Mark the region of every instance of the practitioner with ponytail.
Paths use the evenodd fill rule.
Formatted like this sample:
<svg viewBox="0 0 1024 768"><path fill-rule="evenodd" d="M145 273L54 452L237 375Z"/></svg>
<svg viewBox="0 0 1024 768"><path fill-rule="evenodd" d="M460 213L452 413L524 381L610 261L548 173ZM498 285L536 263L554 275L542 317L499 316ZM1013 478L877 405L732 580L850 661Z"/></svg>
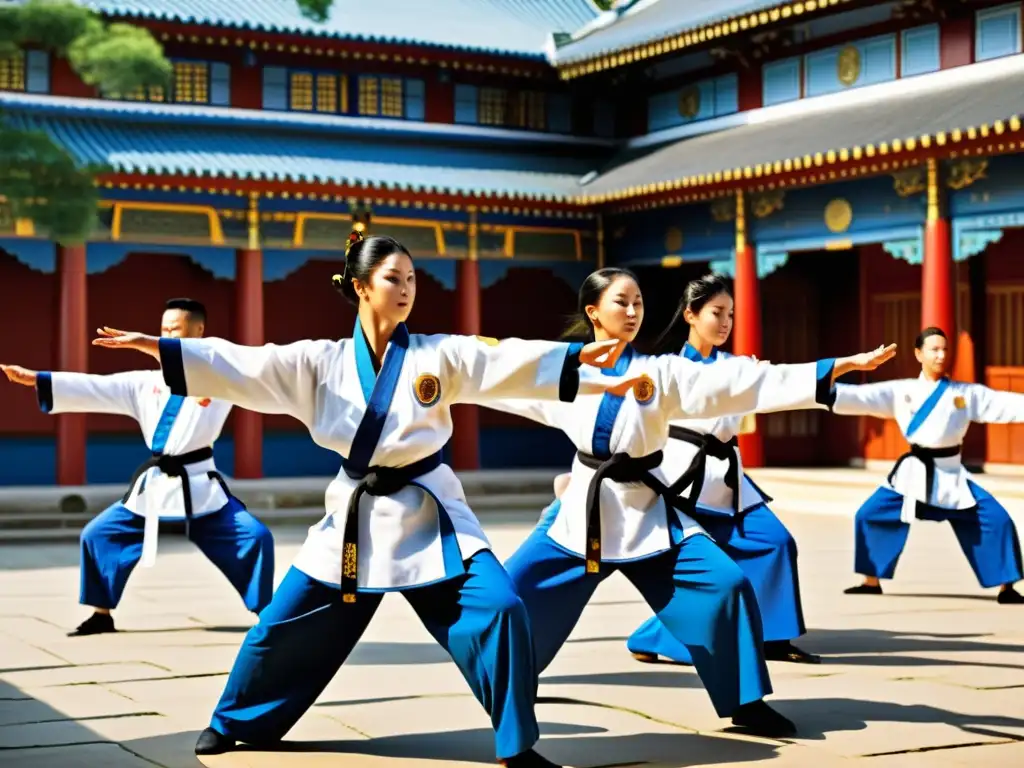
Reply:
<svg viewBox="0 0 1024 768"><path fill-rule="evenodd" d="M687 647L719 715L751 733L774 738L793 734L796 726L762 700L772 691L763 655L761 621L754 590L742 571L689 514L683 491L692 484L695 475L670 476L661 469L670 422L681 419L820 407L835 378L850 370L871 370L894 356L895 345L852 357L799 365L771 365L736 356L708 366L680 356L643 357L628 345L606 375L639 379L629 391L578 397L573 404L520 399L492 401L486 405L563 430L578 448L565 492L545 511L540 524L505 565L530 616L538 672L547 667L570 634L597 585L619 570L635 585L676 640ZM640 329L645 309L635 276L626 269L608 268L591 273L579 291L578 315L568 334L575 338L632 342Z"/></svg>
<svg viewBox="0 0 1024 768"><path fill-rule="evenodd" d="M352 338L250 347L215 339L165 339L104 328L94 345L142 351L160 360L164 379L174 394L220 399L260 413L290 414L302 422L317 443L342 455L342 469L326 491L326 515L311 528L300 553L243 643L210 724L196 742L196 754L221 754L241 742L262 746L280 741L323 691L360 638L386 592L402 592L429 631L451 656L492 719L499 762L514 768L546 768L554 765L532 749L540 736L534 710L537 682L527 613L509 577L494 555L453 471L441 461L441 449L452 435L451 405L458 403L484 404L500 396L572 401L578 391L600 393L614 381L581 364L614 365L623 345L608 339L586 345L510 339L501 342L475 337L409 334L405 324L417 295L413 262L406 248L390 237L356 234L349 239L343 275L334 278L344 297L359 308Z"/></svg>
<svg viewBox="0 0 1024 768"><path fill-rule="evenodd" d="M662 470L671 481L690 472L695 480L684 493L691 503L690 514L744 572L756 593L761 615L766 660L819 664L820 658L793 645L792 640L805 633L797 566L797 546L792 536L767 505L772 501L744 472L737 439L745 416L732 415L709 418L671 421ZM732 357L720 349L732 334L734 302L726 281L713 273L689 283L670 326L658 341L660 348L681 324L688 328L687 340L680 353L685 358L709 367ZM627 640L627 647L639 661L654 662L661 656L683 664L693 664L689 650L654 615Z"/></svg>

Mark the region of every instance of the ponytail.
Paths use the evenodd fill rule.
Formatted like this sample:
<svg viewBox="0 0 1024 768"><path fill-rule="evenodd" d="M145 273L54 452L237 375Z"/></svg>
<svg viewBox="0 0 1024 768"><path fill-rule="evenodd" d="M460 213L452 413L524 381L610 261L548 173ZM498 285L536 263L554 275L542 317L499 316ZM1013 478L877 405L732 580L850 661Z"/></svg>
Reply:
<svg viewBox="0 0 1024 768"><path fill-rule="evenodd" d="M710 273L687 284L682 297L672 318L668 325L662 332L655 343L655 352L663 352L675 333L678 326L685 323L684 312L688 309L697 315L707 303L717 296L724 294L731 296L730 288L725 278L719 274Z"/></svg>

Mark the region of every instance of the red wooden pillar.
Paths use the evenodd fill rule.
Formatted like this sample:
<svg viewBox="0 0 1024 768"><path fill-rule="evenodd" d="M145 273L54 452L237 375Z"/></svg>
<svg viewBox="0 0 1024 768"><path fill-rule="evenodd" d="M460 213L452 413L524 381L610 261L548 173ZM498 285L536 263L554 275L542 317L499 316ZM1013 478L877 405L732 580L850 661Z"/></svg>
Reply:
<svg viewBox="0 0 1024 768"><path fill-rule="evenodd" d="M956 285L954 265L952 255L951 230L949 220L944 216L940 175L937 161L933 157L927 161L927 209L922 276L922 328L932 326L940 327L947 336L950 347L947 363L950 371L955 358L956 328Z"/></svg>
<svg viewBox="0 0 1024 768"><path fill-rule="evenodd" d="M456 262L457 333L464 335L481 335L481 323L480 280L478 254L478 226L476 209L469 209L469 238L467 258ZM452 464L456 470L474 470L479 468L479 413L476 406L462 405L455 407L453 415Z"/></svg>
<svg viewBox="0 0 1024 768"><path fill-rule="evenodd" d="M89 333L87 310L86 246L82 244L71 246L57 246L57 271L59 283L59 317L57 369L63 371L88 372ZM56 477L58 485L81 485L86 483L86 451L87 431L85 414L62 414L57 416L56 445Z"/></svg>
<svg viewBox="0 0 1024 768"><path fill-rule="evenodd" d="M737 192L736 215L736 241L734 291L735 311L735 323L733 333L734 354L762 358L761 307L756 252L747 238L744 195L741 189ZM763 435L758 428L753 432L740 435L738 439L744 465L753 468L764 466Z"/></svg>
<svg viewBox="0 0 1024 768"><path fill-rule="evenodd" d="M250 199L249 221L249 248L236 251L236 337L239 344L258 346L265 343L264 328L263 269L259 238L257 201L255 197ZM262 478L262 415L252 411L235 408L233 430L235 450L234 476L238 478Z"/></svg>

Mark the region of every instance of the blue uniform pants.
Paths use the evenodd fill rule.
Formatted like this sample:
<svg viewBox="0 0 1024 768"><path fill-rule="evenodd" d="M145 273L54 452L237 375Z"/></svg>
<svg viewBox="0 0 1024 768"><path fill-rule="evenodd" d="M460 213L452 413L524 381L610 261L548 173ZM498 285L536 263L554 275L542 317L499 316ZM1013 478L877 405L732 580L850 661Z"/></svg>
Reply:
<svg viewBox="0 0 1024 768"><path fill-rule="evenodd" d="M546 668L567 639L600 581L619 570L636 586L668 631L688 649L719 716L729 716L742 704L759 700L772 691L763 651L762 623L753 587L741 569L706 535L694 535L668 550L652 557L626 562L602 562L599 574L587 574L583 557L565 550L549 537L547 531L558 501L544 515L540 524L505 565L530 615L538 673Z"/></svg>
<svg viewBox="0 0 1024 768"><path fill-rule="evenodd" d="M785 526L764 503L737 517L702 514L698 510L693 516L724 551L742 570L752 584L760 610L765 641L793 640L806 632L802 610L797 565L797 548L795 540ZM655 654L682 663L693 663L689 651L669 632L655 615L638 628L626 642L630 652Z"/></svg>
<svg viewBox="0 0 1024 768"><path fill-rule="evenodd" d="M238 499L229 496L228 504L218 511L192 518L189 537L226 577L242 598L247 609L257 613L269 603L273 592L274 564L274 544L272 535L268 528L250 513ZM145 520L143 516L132 513L120 503L115 503L91 520L80 535L81 566L80 603L97 608L113 609L118 605L129 577L141 558Z"/></svg>
<svg viewBox="0 0 1024 768"><path fill-rule="evenodd" d="M267 608L245 638L210 724L220 733L249 744L267 744L281 740L327 686L362 635L380 604L382 593L360 592L355 603L343 603L339 586L320 583L293 567L289 570ZM496 755L501 760L529 750L540 737L534 712L537 684L528 617L510 579L492 552L484 550L466 560L466 573L452 580L401 591L433 637L451 656L490 717L496 734Z"/></svg>
<svg viewBox="0 0 1024 768"><path fill-rule="evenodd" d="M931 508L936 517L948 521L981 586L987 588L1015 582L1022 578L1021 548L1015 525L1007 512L986 490L968 480L978 508L974 514L952 511L947 514ZM893 578L899 558L906 544L910 526L900 519L904 497L890 488L880 487L858 510L855 520L855 570L858 574L883 579Z"/></svg>

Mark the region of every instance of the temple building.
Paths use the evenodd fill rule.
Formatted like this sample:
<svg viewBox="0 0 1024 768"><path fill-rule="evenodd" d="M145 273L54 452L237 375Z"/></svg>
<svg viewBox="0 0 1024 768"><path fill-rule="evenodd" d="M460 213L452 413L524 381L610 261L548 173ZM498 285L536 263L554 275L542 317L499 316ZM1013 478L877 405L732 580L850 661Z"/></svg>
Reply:
<svg viewBox="0 0 1024 768"><path fill-rule="evenodd" d="M129 363L87 342L98 324L155 331L165 299L187 295L207 303L208 333L251 344L349 335L355 313L330 286L354 221L409 245L421 275L411 330L547 338L559 335L583 277L600 265L627 265L639 274L648 310L644 331L654 337L672 314L686 282L711 268L734 277L736 312L733 352L794 363L897 341L904 349L877 377L913 375L912 339L923 325L940 325L956 342L956 377L1024 392L1024 262L1011 255L1024 247L1020 101L1024 90L1020 2L812 0L785 4L744 0L632 0L603 11L590 0L335 0L328 22L310 22L287 0L85 0L105 17L146 27L161 41L174 68L171 87L129 94L100 93L80 80L66 61L38 49L0 60L0 119L46 132L80 162L104 165L96 230L85 245L59 244L0 206L0 301L19 332L2 335L0 359L36 368L112 372ZM0 400L0 484L119 482L145 452L134 424L119 417L41 415L20 392ZM838 464L896 457L904 447L895 425L810 411L760 416L742 444L746 464ZM338 459L315 446L297 421L236 410L217 449L220 464L237 476L334 474ZM565 465L572 449L560 435L484 408L459 407L448 457L458 469ZM965 451L971 464L1024 464L1024 437L1017 426L974 426Z"/></svg>

